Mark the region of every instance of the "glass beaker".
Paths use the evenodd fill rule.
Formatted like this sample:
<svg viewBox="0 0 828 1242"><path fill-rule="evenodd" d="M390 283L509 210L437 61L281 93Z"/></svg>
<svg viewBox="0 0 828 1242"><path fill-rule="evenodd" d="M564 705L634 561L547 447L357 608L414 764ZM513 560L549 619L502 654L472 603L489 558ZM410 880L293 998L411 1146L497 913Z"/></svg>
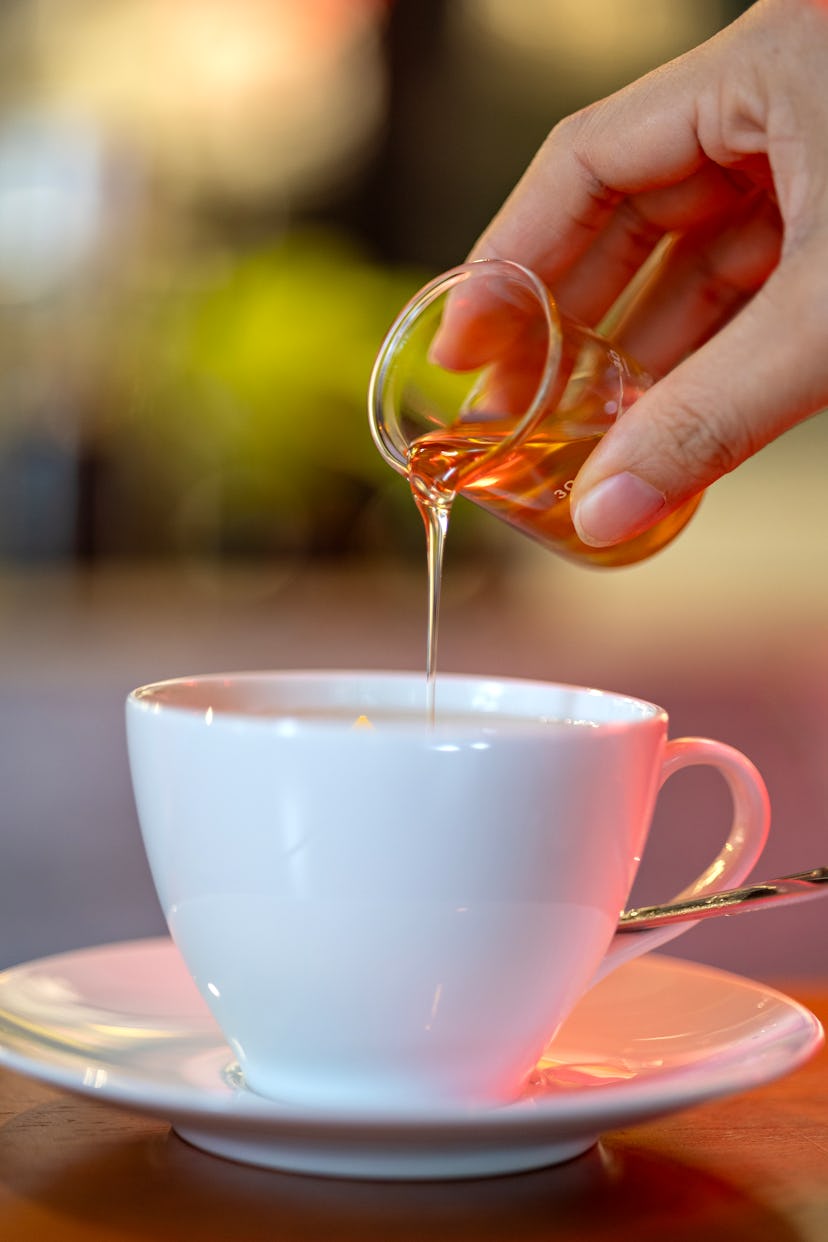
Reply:
<svg viewBox="0 0 828 1242"><path fill-rule="evenodd" d="M609 428L654 381L651 376L607 339L561 314L546 286L533 272L511 261L483 260L458 266L426 284L402 310L383 341L372 371L368 397L371 431L380 453L430 505L448 507L458 493L569 559L605 566L625 565L646 558L670 542L689 520L702 497L696 496L645 531L618 545L599 548L584 544L576 534L570 514L570 492L581 464Z"/></svg>

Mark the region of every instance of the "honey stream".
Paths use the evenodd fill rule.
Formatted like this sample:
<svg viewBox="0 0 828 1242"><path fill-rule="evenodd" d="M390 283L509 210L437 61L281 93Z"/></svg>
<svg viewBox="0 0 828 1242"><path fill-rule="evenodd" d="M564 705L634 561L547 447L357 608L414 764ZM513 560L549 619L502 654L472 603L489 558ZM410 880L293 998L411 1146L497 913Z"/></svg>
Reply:
<svg viewBox="0 0 828 1242"><path fill-rule="evenodd" d="M451 493L442 494L424 486L417 476L412 475L410 481L415 502L424 522L426 537L428 583L426 662L427 719L431 726L436 723L436 693L438 630L445 545L453 496Z"/></svg>

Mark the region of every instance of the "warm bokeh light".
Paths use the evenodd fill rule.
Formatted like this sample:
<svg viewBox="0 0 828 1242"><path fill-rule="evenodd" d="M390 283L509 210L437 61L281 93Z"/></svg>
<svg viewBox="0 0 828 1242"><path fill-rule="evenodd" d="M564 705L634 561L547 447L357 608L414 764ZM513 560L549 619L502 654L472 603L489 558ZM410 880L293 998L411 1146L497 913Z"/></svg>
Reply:
<svg viewBox="0 0 828 1242"><path fill-rule="evenodd" d="M714 33L727 19L727 5L718 0L617 0L481 0L459 0L454 17L466 38L485 43L488 53L521 66L514 76L515 89L547 89L554 93L561 79L579 82L591 92L598 85L618 84L667 60Z"/></svg>
<svg viewBox="0 0 828 1242"><path fill-rule="evenodd" d="M40 0L36 43L42 98L49 108L83 119L89 126L133 151L151 171L182 193L213 192L233 199L282 193L301 198L317 193L351 170L373 136L380 119L384 87L378 43L381 8L374 0L181 0L72 0Z"/></svg>

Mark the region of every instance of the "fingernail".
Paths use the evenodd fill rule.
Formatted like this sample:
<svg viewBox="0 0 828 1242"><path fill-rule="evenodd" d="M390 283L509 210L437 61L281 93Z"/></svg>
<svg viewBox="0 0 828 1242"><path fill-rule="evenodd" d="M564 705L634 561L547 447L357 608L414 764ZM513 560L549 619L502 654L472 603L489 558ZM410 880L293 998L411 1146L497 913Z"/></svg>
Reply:
<svg viewBox="0 0 828 1242"><path fill-rule="evenodd" d="M587 492L574 509L573 518L577 534L587 544L598 546L614 544L647 528L666 506L666 497L651 485L632 473L625 472L605 479Z"/></svg>

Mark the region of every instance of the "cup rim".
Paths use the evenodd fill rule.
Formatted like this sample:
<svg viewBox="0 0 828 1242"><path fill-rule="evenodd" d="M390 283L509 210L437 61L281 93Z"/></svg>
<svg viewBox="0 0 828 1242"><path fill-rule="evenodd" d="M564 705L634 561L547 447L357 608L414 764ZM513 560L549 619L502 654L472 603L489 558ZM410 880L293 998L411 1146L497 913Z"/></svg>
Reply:
<svg viewBox="0 0 828 1242"><path fill-rule="evenodd" d="M325 708L354 710L359 715L359 708L400 711L399 720L383 718L381 734L404 731L415 724L433 731L458 731L458 716L462 717L461 731L475 731L479 715L481 727L494 718L509 718L509 733L528 732L536 734L552 720L595 727L598 732L668 724L668 714L663 707L632 694L581 685L521 677L471 673L439 673L437 680L437 720L428 722L425 673L406 670L362 669L298 669L252 669L176 676L138 686L127 694L126 710L198 720L230 720L251 727L270 728L290 720L294 731L316 732L327 729L343 732L342 714L325 719ZM264 714L243 706L214 706L205 693L214 688L249 687L255 684L302 687L309 691L334 684L347 693L344 698L295 702ZM440 691L478 690L478 700L459 704L453 701L442 707L446 718L441 720ZM385 687L408 692L407 701L400 696L384 703L369 702L370 692ZM620 708L624 714L605 714L582 710L585 702ZM565 706L544 715L540 699L553 695ZM519 695L535 696L536 704L533 708L510 706ZM376 736L376 730L353 730L349 724L347 731L356 737ZM319 713L311 718L300 711L303 706Z"/></svg>

